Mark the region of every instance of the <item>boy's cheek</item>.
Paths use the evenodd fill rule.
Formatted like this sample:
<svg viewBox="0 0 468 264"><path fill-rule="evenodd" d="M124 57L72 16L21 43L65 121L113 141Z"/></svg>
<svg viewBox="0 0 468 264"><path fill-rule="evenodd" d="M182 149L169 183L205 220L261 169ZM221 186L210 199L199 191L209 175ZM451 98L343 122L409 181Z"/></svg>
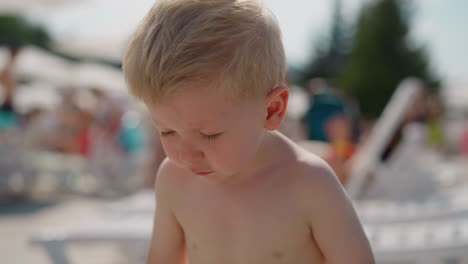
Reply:
<svg viewBox="0 0 468 264"><path fill-rule="evenodd" d="M162 143L163 149L166 155L169 159L177 164L179 164L176 158L175 152L172 149L169 145L163 143L163 145Z"/></svg>

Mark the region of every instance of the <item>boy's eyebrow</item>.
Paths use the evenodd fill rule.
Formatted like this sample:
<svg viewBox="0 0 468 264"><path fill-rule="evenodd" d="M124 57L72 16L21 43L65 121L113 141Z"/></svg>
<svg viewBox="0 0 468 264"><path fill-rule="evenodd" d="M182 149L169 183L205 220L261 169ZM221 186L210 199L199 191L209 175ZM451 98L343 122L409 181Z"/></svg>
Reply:
<svg viewBox="0 0 468 264"><path fill-rule="evenodd" d="M211 129L213 128L208 129L207 127L199 127L190 129L192 133L199 133L205 135L207 135L215 133L219 133L224 132L219 129ZM154 120L153 122L152 122L156 129L161 130L166 129L170 129L168 128L163 128L163 127L158 125Z"/></svg>
<svg viewBox="0 0 468 264"><path fill-rule="evenodd" d="M193 132L206 133L216 133L222 130L225 125L223 124L219 124L215 126L213 126L213 122L197 122L197 124L192 124L189 129ZM153 125L159 130L164 129L170 129L162 124L157 121L154 116L151 116L151 120Z"/></svg>

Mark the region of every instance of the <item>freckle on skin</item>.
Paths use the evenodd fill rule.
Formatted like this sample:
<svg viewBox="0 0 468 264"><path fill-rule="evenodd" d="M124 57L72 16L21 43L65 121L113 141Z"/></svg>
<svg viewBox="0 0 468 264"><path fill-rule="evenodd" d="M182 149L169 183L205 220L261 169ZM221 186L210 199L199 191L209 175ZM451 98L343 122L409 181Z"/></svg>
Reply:
<svg viewBox="0 0 468 264"><path fill-rule="evenodd" d="M284 255L280 252L276 250L274 252L273 250L272 256L276 259L281 259L283 256Z"/></svg>
<svg viewBox="0 0 468 264"><path fill-rule="evenodd" d="M195 250L199 247L197 245L194 241L192 244L192 248Z"/></svg>

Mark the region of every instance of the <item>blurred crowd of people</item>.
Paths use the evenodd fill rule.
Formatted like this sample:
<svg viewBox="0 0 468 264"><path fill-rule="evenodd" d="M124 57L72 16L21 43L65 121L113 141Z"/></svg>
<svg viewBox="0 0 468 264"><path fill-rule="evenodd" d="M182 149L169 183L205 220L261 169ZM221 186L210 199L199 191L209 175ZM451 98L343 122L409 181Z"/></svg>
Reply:
<svg viewBox="0 0 468 264"><path fill-rule="evenodd" d="M373 125L372 121L367 120L361 116L358 102L340 89L336 89L330 81L323 79L313 79L308 82L306 89L309 97L309 104L307 109L300 120L303 138L302 145L314 152L320 152L322 157L332 166L343 185L349 180L349 172L353 162L353 157L359 147L363 145L372 129ZM423 87L406 113L381 157L383 162L388 159L402 141L407 126L415 124L422 126L425 147L442 155L468 155L468 119L456 121L465 123L461 135L454 137L452 132L447 130L447 108L439 94L429 94ZM323 142L323 144L312 143L310 142ZM321 148L325 150L318 151Z"/></svg>
<svg viewBox="0 0 468 264"><path fill-rule="evenodd" d="M46 151L70 155L77 155L89 161L99 173L109 175L122 174L126 177L141 177L143 186L152 187L158 166L165 156L156 132L139 104L127 96L118 96L98 87L69 87L57 89L60 96L60 103L52 108L36 106L25 112L18 111L15 105L15 93L17 82L14 68L18 55L21 51L21 47L10 47L9 56L0 73L0 85L2 92L0 103L0 144L8 144L12 142L18 142L29 151ZM308 82L304 95L308 97L307 108L301 115L287 118L280 130L296 141L300 141L303 146L320 155L332 166L342 183L346 184L353 155L368 135L372 125L361 117L358 103L351 97L333 86L329 81L322 79L313 79ZM423 93L418 98L406 115L404 119L381 158L385 161L400 142L406 124L417 122L426 124L426 137L428 146L438 151L448 152L447 136L444 123L445 108L440 97ZM468 124L457 146L460 153L468 153Z"/></svg>
<svg viewBox="0 0 468 264"><path fill-rule="evenodd" d="M143 112L140 105L127 96L117 95L98 87L74 87L72 83L67 87L62 87L55 89L59 95L60 102L52 107L37 105L28 108L26 112L20 111L16 104L15 96L17 87L17 77L14 70L16 61L21 48L12 46L9 50L9 57L0 73L0 86L2 91L0 99L0 146L12 145L30 152L42 153L49 152L80 157L88 162L89 166L98 177L113 177L116 181L119 174L121 178L133 178L143 186L152 187L157 168L164 155L157 136L152 127L148 117Z"/></svg>

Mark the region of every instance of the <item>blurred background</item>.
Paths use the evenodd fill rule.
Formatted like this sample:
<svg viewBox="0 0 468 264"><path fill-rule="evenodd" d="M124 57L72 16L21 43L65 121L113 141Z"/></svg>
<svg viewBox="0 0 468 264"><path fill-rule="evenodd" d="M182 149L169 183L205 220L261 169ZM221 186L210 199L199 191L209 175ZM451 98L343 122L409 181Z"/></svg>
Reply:
<svg viewBox="0 0 468 264"><path fill-rule="evenodd" d="M287 117L280 130L303 147L324 158L332 167L354 202L379 263L468 263L468 70L466 66L468 41L467 1L407 0L263 0L276 16L282 30L289 68L288 78L291 94ZM157 168L165 155L144 107L129 96L121 70L121 59L131 33L155 0L1 0L0 5L0 250L3 263L143 263L150 235L154 205L152 189Z"/></svg>

